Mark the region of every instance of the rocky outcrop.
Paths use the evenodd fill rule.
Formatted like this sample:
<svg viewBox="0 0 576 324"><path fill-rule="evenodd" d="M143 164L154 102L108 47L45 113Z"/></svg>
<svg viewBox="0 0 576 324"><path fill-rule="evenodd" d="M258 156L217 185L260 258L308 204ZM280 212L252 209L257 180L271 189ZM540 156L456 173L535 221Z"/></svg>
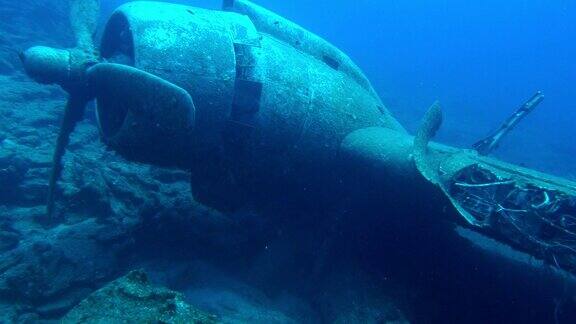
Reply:
<svg viewBox="0 0 576 324"><path fill-rule="evenodd" d="M201 324L216 323L216 318L197 309L185 302L181 294L162 287L155 287L151 285L145 273L141 271L132 271L125 276L110 283L90 295L64 317L61 323L182 323L190 323Z"/></svg>
<svg viewBox="0 0 576 324"><path fill-rule="evenodd" d="M0 8L3 17L14 17L0 22L0 203L0 310L0 322L24 321L29 318L58 318L88 294L124 269L119 263L122 259L122 253L133 245L134 238L129 234L142 225L143 219L149 219L165 210L190 215L199 205L193 203L189 189L188 176L185 172L160 169L131 163L106 150L99 140L98 131L90 117L94 111L87 111L87 119L79 124L64 159L64 170L57 197L60 222L47 226L45 206L51 158L64 105L65 95L58 87L34 84L19 72L16 48L27 46L29 40L64 46L68 43L66 37L48 34L44 24L63 24L62 30L67 30L67 22L59 1L12 2ZM29 15L17 14L28 11Z"/></svg>
<svg viewBox="0 0 576 324"><path fill-rule="evenodd" d="M18 74L10 76L0 76L0 143L0 211L0 304L12 306L0 316L0 320L13 321L23 317L57 318L89 293L124 269L119 264L122 254L134 244L134 239L130 234L145 222L162 219L155 216L167 211L185 218L201 207L193 202L189 187L188 176L185 172L154 168L129 162L106 150L99 140L98 132L90 117L79 124L64 159L63 177L59 184L58 207L59 223L48 226L46 220L45 205L51 158L63 105L64 96L58 88L36 85Z"/></svg>

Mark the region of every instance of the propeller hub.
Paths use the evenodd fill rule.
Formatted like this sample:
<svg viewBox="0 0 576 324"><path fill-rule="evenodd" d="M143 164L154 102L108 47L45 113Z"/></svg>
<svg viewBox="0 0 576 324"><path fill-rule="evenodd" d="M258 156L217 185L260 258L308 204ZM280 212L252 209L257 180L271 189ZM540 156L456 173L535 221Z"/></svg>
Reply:
<svg viewBox="0 0 576 324"><path fill-rule="evenodd" d="M47 84L57 84L64 88L66 91L75 93L89 91L86 87L86 70L91 66L97 63L97 58L95 54L78 49L59 49L41 46L35 46L21 53L20 56L26 72L31 78L40 83Z"/></svg>
<svg viewBox="0 0 576 324"><path fill-rule="evenodd" d="M20 56L26 72L31 78L40 83L47 84L65 84L70 78L70 67L71 55L69 50L59 49L41 46L35 46L21 53Z"/></svg>

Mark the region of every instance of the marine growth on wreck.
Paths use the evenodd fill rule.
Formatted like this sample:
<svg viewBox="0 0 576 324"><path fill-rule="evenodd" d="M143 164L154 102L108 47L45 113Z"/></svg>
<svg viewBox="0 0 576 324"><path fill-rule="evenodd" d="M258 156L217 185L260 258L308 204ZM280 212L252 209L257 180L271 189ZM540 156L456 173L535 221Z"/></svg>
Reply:
<svg viewBox="0 0 576 324"><path fill-rule="evenodd" d="M375 46L385 27L426 29L427 21L416 21L423 11L433 19L456 11L447 4L432 6L419 0L407 6L406 16L374 16L388 24L371 26L373 41L359 32L367 23L339 21L336 7L351 17L364 6L395 12L394 4L293 2L307 12L283 12L289 19L269 9L287 6L280 1L184 1L29 0L2 4L0 11L0 201L0 323L137 323L146 322L179 323L572 323L576 318L576 182L558 170L574 170L568 161L559 169L536 167L496 154L548 100L559 92L535 89L500 116L488 107L481 113L498 127L469 146L460 145L457 138L476 125L444 125L459 136L442 136L442 123L451 119L441 105L453 106L456 99L430 100L428 111L399 107L422 88L393 100L381 82L373 83L376 64L390 68L391 83L406 81L393 72L401 57L379 57L377 62L361 61L378 50L387 54L395 41ZM322 16L354 34L325 39L319 35L335 35L328 24L314 33L305 28L324 8L335 11ZM433 29L439 52L457 25L448 25L447 31ZM482 9L507 14L508 6L487 2ZM348 40L362 41L363 46L337 48ZM576 7L565 4L563 17L576 15ZM529 89L519 77L505 81ZM430 66L444 64L431 53ZM368 10L360 16L372 23ZM394 36L399 39L412 37L408 33ZM464 21L445 16L441 20ZM420 61L429 53L417 53Z"/></svg>

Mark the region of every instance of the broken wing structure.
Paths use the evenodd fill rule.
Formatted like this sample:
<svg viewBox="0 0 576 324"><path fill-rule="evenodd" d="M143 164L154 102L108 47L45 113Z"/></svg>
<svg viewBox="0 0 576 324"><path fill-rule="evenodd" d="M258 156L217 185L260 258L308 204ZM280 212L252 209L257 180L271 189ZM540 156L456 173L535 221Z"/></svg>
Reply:
<svg viewBox="0 0 576 324"><path fill-rule="evenodd" d="M431 149L427 142L440 125L441 113L438 107L432 107L427 114L423 128L417 137L415 151L417 167L425 177L444 192L467 225L478 231L523 251L527 252L548 263L571 272L576 273L576 188L574 183L496 160L480 156L474 150Z"/></svg>

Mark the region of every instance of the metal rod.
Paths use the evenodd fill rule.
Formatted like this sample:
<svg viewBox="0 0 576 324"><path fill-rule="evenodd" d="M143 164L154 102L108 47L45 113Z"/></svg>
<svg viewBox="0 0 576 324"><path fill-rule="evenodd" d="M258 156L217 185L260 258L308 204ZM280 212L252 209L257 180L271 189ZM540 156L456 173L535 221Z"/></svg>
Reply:
<svg viewBox="0 0 576 324"><path fill-rule="evenodd" d="M544 98L542 92L538 91L527 101L509 117L506 120L498 129L497 131L486 138L475 143L472 147L481 155L487 155L497 147L506 134L510 132L515 126L541 103Z"/></svg>

